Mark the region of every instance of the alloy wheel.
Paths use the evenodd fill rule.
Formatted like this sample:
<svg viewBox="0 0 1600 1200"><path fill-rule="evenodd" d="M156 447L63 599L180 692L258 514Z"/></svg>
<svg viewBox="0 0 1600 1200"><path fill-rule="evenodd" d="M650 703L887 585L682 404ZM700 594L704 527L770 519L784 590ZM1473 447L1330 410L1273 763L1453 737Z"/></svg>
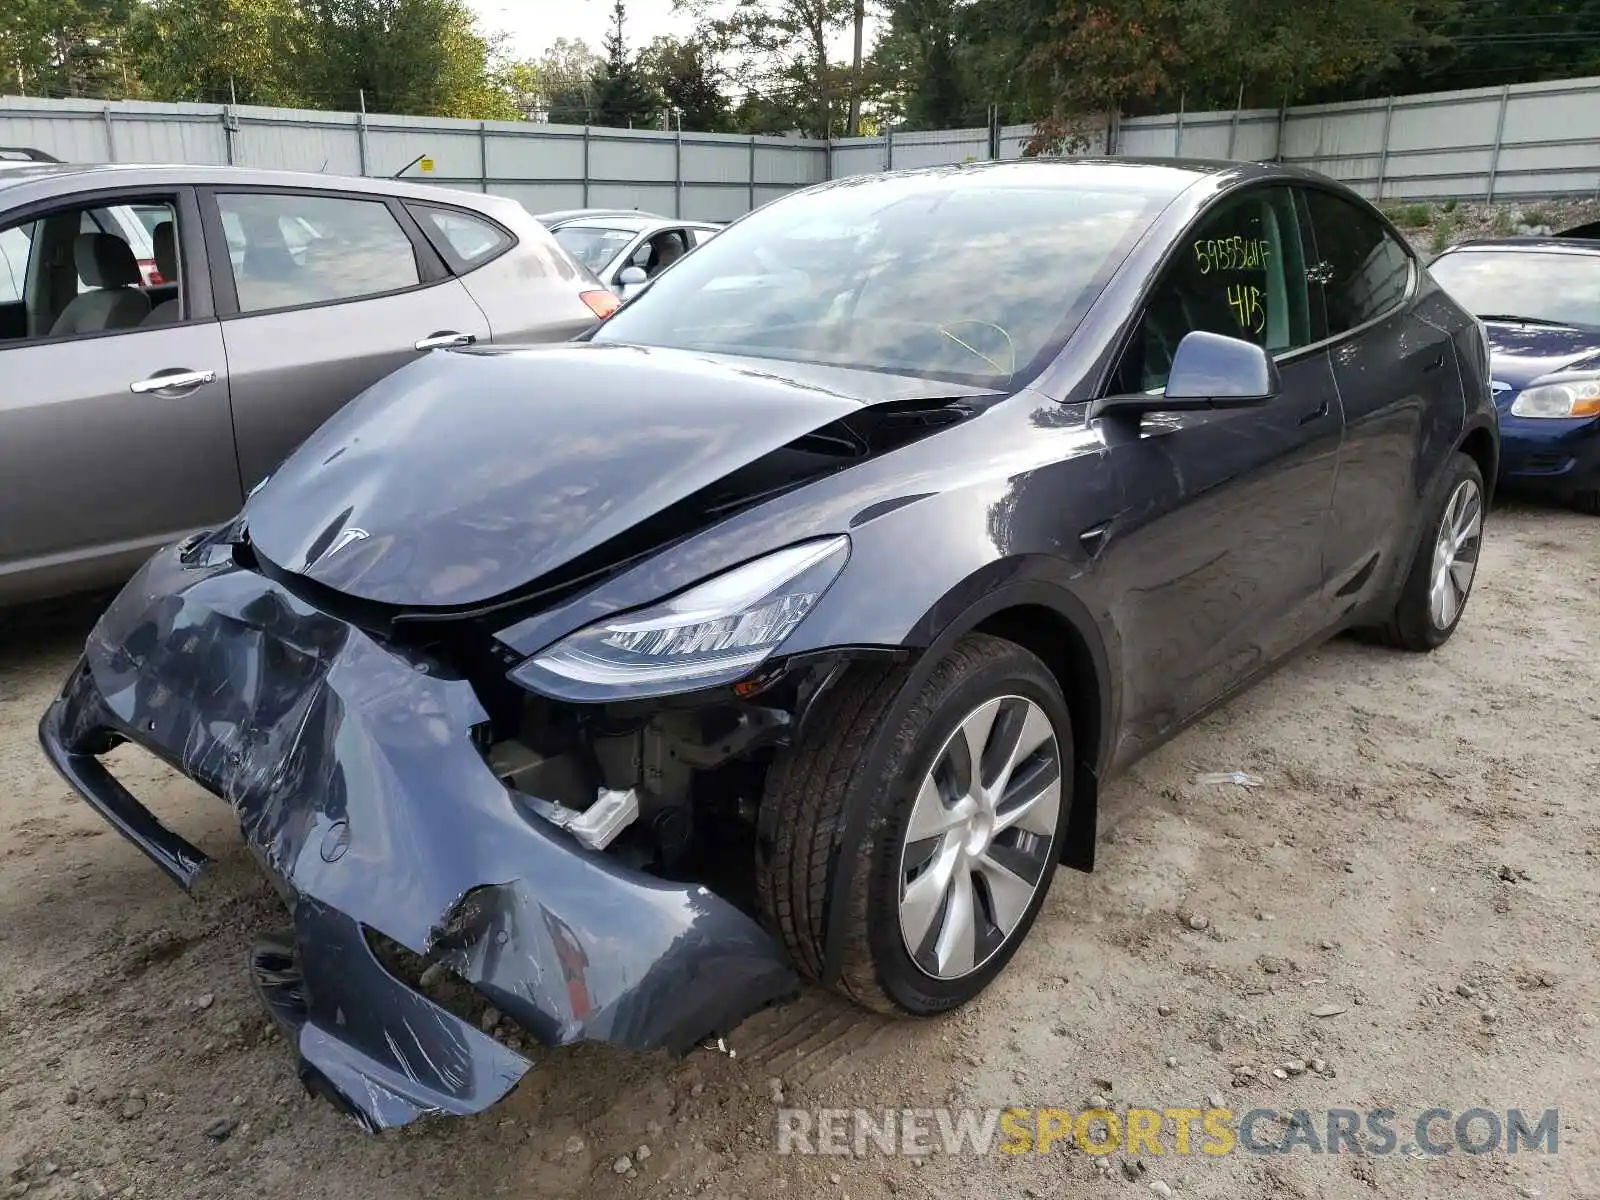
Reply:
<svg viewBox="0 0 1600 1200"><path fill-rule="evenodd" d="M1457 485L1445 507L1436 538L1430 581L1430 614L1436 629L1449 630L1458 618L1470 591L1475 574L1481 541L1483 510L1481 489L1473 479L1464 479Z"/></svg>
<svg viewBox="0 0 1600 1200"><path fill-rule="evenodd" d="M1021 925L1043 881L1053 854L1061 804L1061 762L1058 735L1041 705L1025 697L1009 695L984 702L967 715L943 745L919 788L906 828L901 856L899 918L906 951L921 970L938 979L955 980L982 968Z"/></svg>

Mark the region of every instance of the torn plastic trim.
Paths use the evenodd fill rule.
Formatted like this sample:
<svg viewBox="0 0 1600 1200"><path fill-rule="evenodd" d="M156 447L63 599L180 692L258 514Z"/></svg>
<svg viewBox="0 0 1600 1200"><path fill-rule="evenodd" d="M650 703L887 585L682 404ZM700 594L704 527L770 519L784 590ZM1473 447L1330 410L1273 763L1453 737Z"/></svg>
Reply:
<svg viewBox="0 0 1600 1200"><path fill-rule="evenodd" d="M430 672L427 664L311 607L272 581L222 560L183 565L170 549L153 559L114 602L90 636L85 659L40 727L49 758L94 807L181 883L193 883L206 857L165 827L96 760L119 738L137 742L230 803L249 842L288 900L309 1010L294 1039L304 1068L335 1089L370 1128L401 1124L425 1112L472 1113L498 1100L526 1070L527 1062L387 972L368 947L362 927L443 963L538 1039L552 1045L598 1039L634 1049L684 1052L798 988L784 954L754 920L703 887L660 880L588 850L526 809L494 776L472 736L487 718L468 681Z"/></svg>

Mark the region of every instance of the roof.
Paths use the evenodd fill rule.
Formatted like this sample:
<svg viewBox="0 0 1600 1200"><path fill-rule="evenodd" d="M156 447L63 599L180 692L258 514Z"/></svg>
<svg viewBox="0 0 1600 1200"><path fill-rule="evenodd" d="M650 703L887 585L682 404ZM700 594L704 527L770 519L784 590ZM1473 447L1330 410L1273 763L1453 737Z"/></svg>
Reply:
<svg viewBox="0 0 1600 1200"><path fill-rule="evenodd" d="M71 179L74 186L84 187L208 185L272 185L301 188L336 187L343 190L362 191L419 198L443 199L453 194L470 196L481 206L485 194L402 179L260 169L249 167L185 164L6 163L0 166L0 195L8 189L52 179Z"/></svg>
<svg viewBox="0 0 1600 1200"><path fill-rule="evenodd" d="M713 222L648 215L619 215L612 216L592 216L560 222L560 230L577 229L612 229L640 233L661 226L719 227Z"/></svg>
<svg viewBox="0 0 1600 1200"><path fill-rule="evenodd" d="M1441 255L1463 251L1536 252L1600 255L1600 242L1588 239L1554 236L1527 235L1510 237L1473 239L1457 243L1441 252Z"/></svg>

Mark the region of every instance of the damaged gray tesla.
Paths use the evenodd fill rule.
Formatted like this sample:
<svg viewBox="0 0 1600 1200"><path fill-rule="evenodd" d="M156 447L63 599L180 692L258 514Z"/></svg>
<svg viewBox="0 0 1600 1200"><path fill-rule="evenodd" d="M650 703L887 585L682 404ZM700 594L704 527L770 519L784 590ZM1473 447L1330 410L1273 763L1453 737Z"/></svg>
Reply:
<svg viewBox="0 0 1600 1200"><path fill-rule="evenodd" d="M490 1106L529 1069L526 1047L590 1040L683 1053L815 979L881 1011L930 1016L967 1002L1005 967L1036 918L1057 864L1092 867L1098 783L1297 650L1346 627L1371 626L1399 646L1426 651L1450 637L1469 597L1498 446L1481 326L1443 294L1376 210L1325 179L1265 166L1085 161L979 165L838 181L774 202L688 256L578 344L434 352L357 397L254 490L235 520L158 552L105 612L40 731L47 754L84 798L183 887L192 887L208 859L114 778L101 756L125 741L145 748L225 801L287 908L282 929L265 929L249 964L262 999L295 1048L304 1081L372 1129ZM484 1033L490 1005L517 1031Z"/></svg>

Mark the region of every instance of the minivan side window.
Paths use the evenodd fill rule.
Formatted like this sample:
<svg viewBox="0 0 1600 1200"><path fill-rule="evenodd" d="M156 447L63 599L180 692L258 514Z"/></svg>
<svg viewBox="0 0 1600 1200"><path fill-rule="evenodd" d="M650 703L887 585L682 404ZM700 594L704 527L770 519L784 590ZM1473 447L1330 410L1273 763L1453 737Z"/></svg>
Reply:
<svg viewBox="0 0 1600 1200"><path fill-rule="evenodd" d="M240 313L254 313L369 297L416 287L422 280L412 243L384 201L292 193L217 193L216 198L226 238Z"/></svg>
<svg viewBox="0 0 1600 1200"><path fill-rule="evenodd" d="M1312 342L1306 274L1299 224L1291 190L1284 186L1253 190L1216 206L1186 235L1160 281L1152 289L1138 325L1118 367L1114 387L1121 392L1150 391L1164 386L1178 345L1190 330L1202 330L1250 341L1277 355Z"/></svg>
<svg viewBox="0 0 1600 1200"><path fill-rule="evenodd" d="M1311 279L1324 293L1329 336L1337 336L1389 312L1402 302L1411 283L1412 259L1375 215L1332 193L1309 188L1304 192L1316 243L1316 260L1311 269Z"/></svg>
<svg viewBox="0 0 1600 1200"><path fill-rule="evenodd" d="M126 332L150 326L178 323L188 319L181 299L176 199L156 198L134 204L70 204L0 226L0 345ZM143 223L140 209L155 218L150 226Z"/></svg>

